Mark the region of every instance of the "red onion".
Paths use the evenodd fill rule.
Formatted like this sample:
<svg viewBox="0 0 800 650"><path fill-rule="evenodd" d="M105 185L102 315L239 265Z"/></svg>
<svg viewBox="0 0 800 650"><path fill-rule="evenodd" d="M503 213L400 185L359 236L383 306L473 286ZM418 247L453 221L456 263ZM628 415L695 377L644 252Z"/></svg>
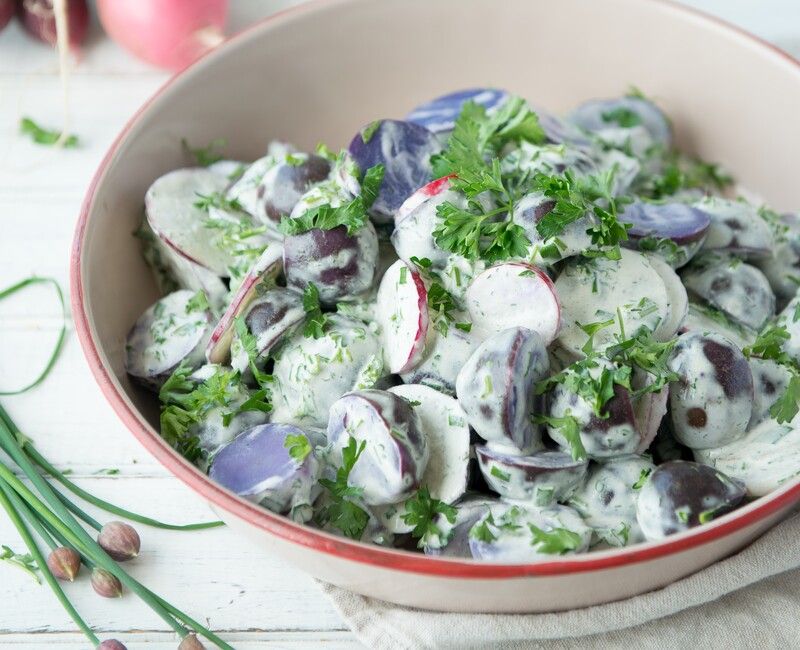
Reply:
<svg viewBox="0 0 800 650"><path fill-rule="evenodd" d="M137 57L157 66L178 71L184 68L205 52L224 41L223 29L229 0L104 0L98 0L97 5L101 23L110 37Z"/></svg>
<svg viewBox="0 0 800 650"><path fill-rule="evenodd" d="M77 552L73 549L65 547L58 547L49 554L46 561L51 573L59 580L72 582L79 571L81 563L81 559Z"/></svg>
<svg viewBox="0 0 800 650"><path fill-rule="evenodd" d="M18 2L17 13L26 31L34 37L50 45L55 46L57 41L56 23L53 0L22 0ZM77 47L84 41L88 30L89 22L89 15L86 0L66 0L67 18L70 46Z"/></svg>

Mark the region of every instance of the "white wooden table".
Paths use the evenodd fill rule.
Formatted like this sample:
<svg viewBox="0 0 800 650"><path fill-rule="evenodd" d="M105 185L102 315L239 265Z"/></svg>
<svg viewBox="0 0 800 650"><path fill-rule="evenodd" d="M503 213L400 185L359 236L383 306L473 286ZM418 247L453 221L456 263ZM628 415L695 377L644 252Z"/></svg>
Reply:
<svg viewBox="0 0 800 650"><path fill-rule="evenodd" d="M73 129L84 143L80 149L54 152L29 143L16 134L20 116L29 115L47 126L58 127L62 119L55 53L26 39L15 24L0 35L0 289L30 274L54 276L67 288L68 256L75 218L85 189L106 148L134 110L166 79L166 75L132 59L95 30L72 77L70 103ZM308 576L255 551L225 529L188 533L160 531L142 527L143 553L129 568L140 580L217 631L238 648L327 648L339 650L361 647ZM44 385L26 395L2 399L14 419L46 455L89 490L112 501L165 520L180 522L207 520L212 516L206 505L151 458L120 423L102 397L87 368L75 336L69 334L61 361ZM0 563L0 648L86 648L86 643L45 585L38 587L28 576ZM55 298L48 289L36 288L0 304L0 390L24 384L42 365L61 320ZM132 595L112 601L95 596L85 578L66 590L101 638L117 637L130 647L175 648L176 640L159 619ZM689 4L724 15L795 53L800 53L800 4L795 0L692 0ZM232 0L232 30L300 0ZM23 546L9 522L0 517L0 543L21 550ZM119 474L105 475L103 469L119 470Z"/></svg>

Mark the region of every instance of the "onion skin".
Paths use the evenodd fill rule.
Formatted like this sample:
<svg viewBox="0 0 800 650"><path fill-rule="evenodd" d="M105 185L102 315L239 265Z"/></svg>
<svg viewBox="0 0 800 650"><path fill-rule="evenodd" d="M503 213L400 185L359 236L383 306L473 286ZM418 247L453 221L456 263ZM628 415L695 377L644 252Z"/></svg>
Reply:
<svg viewBox="0 0 800 650"><path fill-rule="evenodd" d="M139 58L156 66L176 71L182 70L204 53L224 40L223 30L228 8L228 0L123 0L96 0L100 21L108 35L120 45Z"/></svg>
<svg viewBox="0 0 800 650"><path fill-rule="evenodd" d="M16 10L16 0L0 0L0 32L8 25Z"/></svg>
<svg viewBox="0 0 800 650"><path fill-rule="evenodd" d="M73 549L65 547L58 547L49 554L46 561L51 573L58 579L64 581L73 582L80 569L81 559L77 552Z"/></svg>
<svg viewBox="0 0 800 650"><path fill-rule="evenodd" d="M102 642L98 645L96 650L127 650L126 646L119 641L115 639L110 639Z"/></svg>
<svg viewBox="0 0 800 650"><path fill-rule="evenodd" d="M107 598L118 598L122 596L122 586L119 580L111 573L104 569L95 567L91 575L91 584L95 592L102 597Z"/></svg>
<svg viewBox="0 0 800 650"><path fill-rule="evenodd" d="M190 634L183 638L178 647L178 650L203 650L206 648L199 639L196 634Z"/></svg>
<svg viewBox="0 0 800 650"><path fill-rule="evenodd" d="M125 523L117 521L112 521L103 526L97 538L98 543L106 552L111 558L119 562L127 561L138 556L141 544L139 535L134 528Z"/></svg>
<svg viewBox="0 0 800 650"><path fill-rule="evenodd" d="M17 4L17 14L25 30L33 37L52 46L56 46L57 34L53 0L20 0ZM76 48L84 42L88 31L89 23L89 13L86 0L67 0L66 4L70 46ZM0 25L3 20L0 16Z"/></svg>

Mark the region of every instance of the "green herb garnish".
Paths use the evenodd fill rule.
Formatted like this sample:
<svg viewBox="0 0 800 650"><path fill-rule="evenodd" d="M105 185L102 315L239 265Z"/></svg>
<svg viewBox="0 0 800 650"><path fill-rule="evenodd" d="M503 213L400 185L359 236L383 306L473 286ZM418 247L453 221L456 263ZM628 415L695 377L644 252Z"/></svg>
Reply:
<svg viewBox="0 0 800 650"><path fill-rule="evenodd" d="M451 525L456 522L457 508L431 496L427 487L421 487L416 494L405 502L405 512L401 517L404 523L413 527L411 533L412 537L419 540L420 546L424 544L424 540L431 536L440 536L442 532L434 521L437 515L443 515Z"/></svg>
<svg viewBox="0 0 800 650"><path fill-rule="evenodd" d="M20 121L20 133L30 136L33 142L43 145L50 146L56 145L62 137L62 133L58 131L46 129L39 125L29 117L23 117ZM74 135L69 135L61 141L61 146L65 148L74 148L78 147L79 143L78 137Z"/></svg>
<svg viewBox="0 0 800 650"><path fill-rule="evenodd" d="M360 538L369 520L369 514L350 499L360 498L363 492L362 488L348 485L349 476L366 445L366 441L357 442L354 438L350 437L348 445L342 449L342 464L337 470L335 480L323 478L318 482L329 491L331 502L322 508L319 514L320 520L324 523L328 523L342 532L346 536L356 540Z"/></svg>
<svg viewBox="0 0 800 650"><path fill-rule="evenodd" d="M314 283L309 283L306 287L303 293L303 307L306 314L306 323L304 329L304 336L310 338L318 339L324 336L329 325L328 321L329 315L322 312L319 295L319 291Z"/></svg>
<svg viewBox="0 0 800 650"><path fill-rule="evenodd" d="M287 450L290 457L300 464L312 453L312 447L307 437L301 434L288 434L284 441L284 446Z"/></svg>
<svg viewBox="0 0 800 650"><path fill-rule="evenodd" d="M581 545L581 537L576 533L564 528L555 528L545 531L532 524L527 524L532 536L531 545L536 546L538 551L547 554L563 554L578 549Z"/></svg>

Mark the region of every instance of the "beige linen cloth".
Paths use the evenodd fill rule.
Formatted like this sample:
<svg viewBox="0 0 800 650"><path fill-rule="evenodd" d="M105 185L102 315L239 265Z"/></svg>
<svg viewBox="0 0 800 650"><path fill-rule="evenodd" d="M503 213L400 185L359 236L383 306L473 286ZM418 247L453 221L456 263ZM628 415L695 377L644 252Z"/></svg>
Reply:
<svg viewBox="0 0 800 650"><path fill-rule="evenodd" d="M662 589L623 601L560 613L520 615L454 614L410 609L354 594L324 583L321 587L361 642L369 648L377 650L474 649L498 648L503 649L542 648L548 650L630 648L637 650L679 648L683 649L800 648L800 518L799 514L780 524L738 554Z"/></svg>

